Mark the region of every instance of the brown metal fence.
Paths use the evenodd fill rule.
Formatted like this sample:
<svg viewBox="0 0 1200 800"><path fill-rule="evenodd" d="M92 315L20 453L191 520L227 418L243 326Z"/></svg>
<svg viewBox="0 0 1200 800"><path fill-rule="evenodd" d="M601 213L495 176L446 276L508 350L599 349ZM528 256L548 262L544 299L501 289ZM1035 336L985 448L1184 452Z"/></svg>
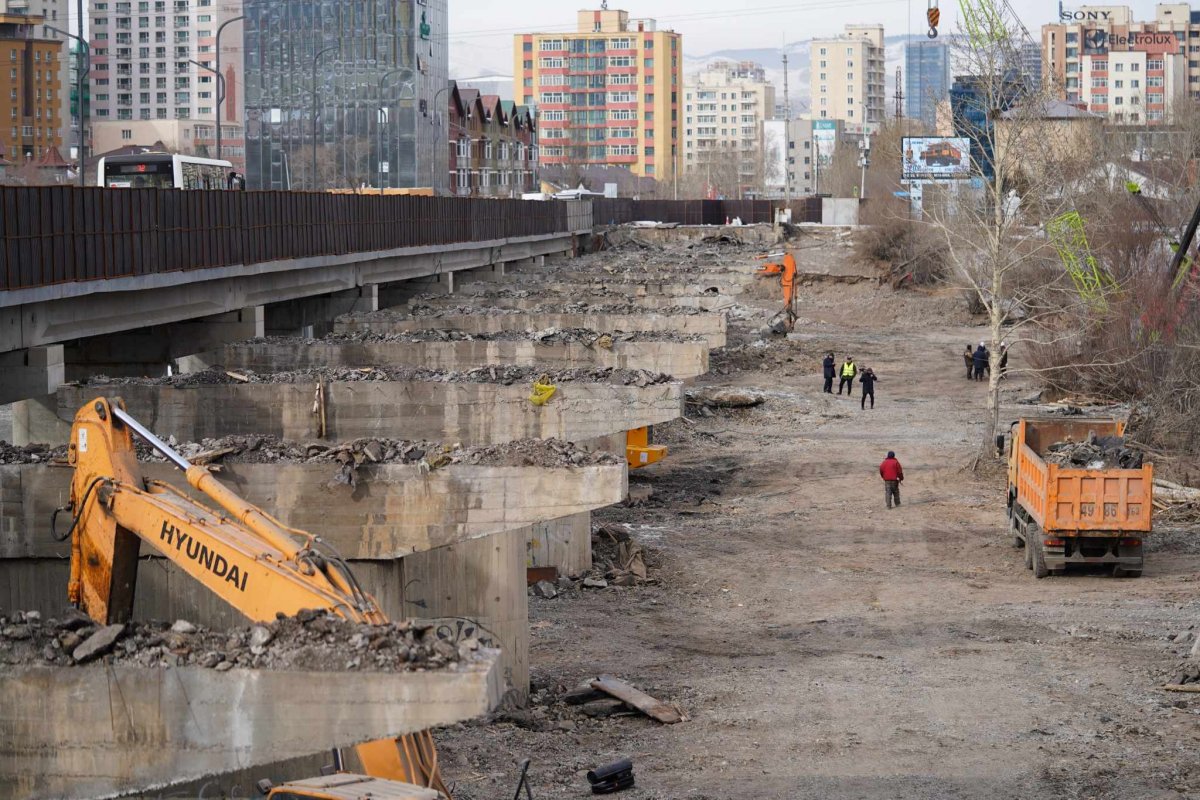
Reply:
<svg viewBox="0 0 1200 800"><path fill-rule="evenodd" d="M652 221L685 225L719 225L738 217L745 224L770 223L774 221L775 209L786 206L783 201L751 200L644 200L597 198L592 200L594 222L598 225L624 224L636 221ZM820 222L820 197L795 199L791 204L794 222Z"/></svg>
<svg viewBox="0 0 1200 800"><path fill-rule="evenodd" d="M0 291L61 283L249 264L289 259L562 233L577 229L586 209L580 204L510 200L276 192L219 192L61 187L0 187Z"/></svg>

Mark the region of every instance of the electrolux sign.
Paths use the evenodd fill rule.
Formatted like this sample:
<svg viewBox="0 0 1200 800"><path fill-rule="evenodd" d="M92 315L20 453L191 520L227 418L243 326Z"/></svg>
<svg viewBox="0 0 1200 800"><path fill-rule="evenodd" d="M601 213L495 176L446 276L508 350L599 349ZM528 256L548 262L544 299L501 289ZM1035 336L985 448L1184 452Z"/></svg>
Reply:
<svg viewBox="0 0 1200 800"><path fill-rule="evenodd" d="M1110 33L1102 29L1085 29L1083 33L1084 53L1088 55L1103 55L1111 50L1124 51L1137 51L1156 54L1178 53L1180 41L1175 33L1146 31L1126 33Z"/></svg>

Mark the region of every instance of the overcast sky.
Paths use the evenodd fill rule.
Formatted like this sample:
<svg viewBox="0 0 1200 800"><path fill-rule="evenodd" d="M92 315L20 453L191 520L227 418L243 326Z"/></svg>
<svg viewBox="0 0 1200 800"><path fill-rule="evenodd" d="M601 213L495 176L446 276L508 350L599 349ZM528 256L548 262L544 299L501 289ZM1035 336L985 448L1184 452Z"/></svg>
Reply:
<svg viewBox="0 0 1200 800"><path fill-rule="evenodd" d="M608 7L625 9L634 17L655 17L661 26L682 33L685 52L694 57L724 49L770 47L838 32L845 23L883 23L886 34L924 34L928 0L796 0L787 4L776 0L746 0L737 4L722 0L611 0ZM599 8L596 4L541 0L502 3L495 0L450 0L451 77L463 78L488 73L512 74L512 34L521 32L574 30L576 8ZM1057 0L1010 0L1011 5L1035 38L1042 24L1056 20ZM938 0L941 12L941 32L954 32L959 14L958 0ZM1130 0L1135 20L1153 19L1155 0ZM1069 9L1081 4L1065 3Z"/></svg>

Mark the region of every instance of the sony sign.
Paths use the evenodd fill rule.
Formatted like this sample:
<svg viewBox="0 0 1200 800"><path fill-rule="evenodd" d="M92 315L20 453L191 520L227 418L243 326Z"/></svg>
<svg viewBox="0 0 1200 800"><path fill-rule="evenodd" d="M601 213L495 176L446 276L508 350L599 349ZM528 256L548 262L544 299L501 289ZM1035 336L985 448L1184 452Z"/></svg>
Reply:
<svg viewBox="0 0 1200 800"><path fill-rule="evenodd" d="M1064 7L1060 0L1059 7L1059 16L1060 22L1068 23L1079 22L1097 22L1102 21L1106 22L1111 21L1111 12L1103 10L1085 10L1081 9L1073 10L1069 10Z"/></svg>

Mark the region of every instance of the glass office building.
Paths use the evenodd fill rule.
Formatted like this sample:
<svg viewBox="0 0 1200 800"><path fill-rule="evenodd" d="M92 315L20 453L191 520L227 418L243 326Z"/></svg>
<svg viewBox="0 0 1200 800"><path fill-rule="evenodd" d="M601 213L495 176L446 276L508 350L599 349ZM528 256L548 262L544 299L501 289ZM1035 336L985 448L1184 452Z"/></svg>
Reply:
<svg viewBox="0 0 1200 800"><path fill-rule="evenodd" d="M309 189L430 186L444 191L448 183L447 107L448 65L447 0L245 0L245 99L247 176L250 189Z"/></svg>
<svg viewBox="0 0 1200 800"><path fill-rule="evenodd" d="M937 106L948 98L951 83L950 48L946 43L938 41L909 41L905 48L905 71L904 76L905 116L921 121L930 126L936 125Z"/></svg>

